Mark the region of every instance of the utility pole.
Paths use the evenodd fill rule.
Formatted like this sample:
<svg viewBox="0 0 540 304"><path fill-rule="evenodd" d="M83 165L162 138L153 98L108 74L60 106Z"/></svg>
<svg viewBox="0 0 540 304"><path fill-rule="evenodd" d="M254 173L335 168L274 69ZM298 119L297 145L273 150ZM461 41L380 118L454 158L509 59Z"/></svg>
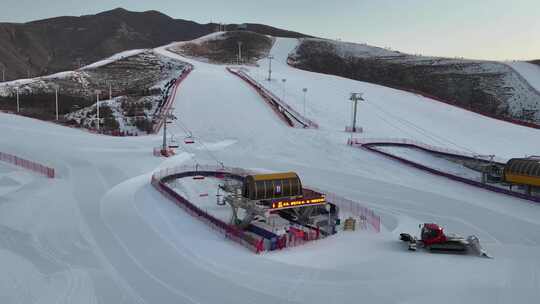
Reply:
<svg viewBox="0 0 540 304"><path fill-rule="evenodd" d="M59 86L57 86L59 85L55 86L55 100L56 116L56 121L60 120L59 119L58 102L58 94Z"/></svg>
<svg viewBox="0 0 540 304"><path fill-rule="evenodd" d="M272 64L271 63L274 58L272 55L269 55L268 58L269 63L268 74L268 79L266 80L271 81L272 68Z"/></svg>
<svg viewBox="0 0 540 304"><path fill-rule="evenodd" d="M99 133L100 127L100 120L99 103L99 94L101 93L100 90L96 90L96 104L97 122L97 129Z"/></svg>
<svg viewBox="0 0 540 304"><path fill-rule="evenodd" d="M242 52L241 54L242 41L238 41L238 65L240 65L242 60Z"/></svg>
<svg viewBox="0 0 540 304"><path fill-rule="evenodd" d="M168 113L166 113L164 118L163 129L163 135L162 150L162 154L165 153L166 153L168 147L167 144L166 135L167 137L167 127Z"/></svg>
<svg viewBox="0 0 540 304"><path fill-rule="evenodd" d="M357 107L358 101L364 101L363 97L361 96L364 94L360 93L351 93L349 100L351 100L353 103L353 109L352 128L351 130L354 134L357 130L356 127Z"/></svg>
<svg viewBox="0 0 540 304"><path fill-rule="evenodd" d="M303 93L303 98L304 96L303 101L304 101L303 104L303 114L305 118L306 116L306 94L308 90L307 88L304 88L302 89Z"/></svg>
<svg viewBox="0 0 540 304"><path fill-rule="evenodd" d="M288 79L283 78L282 80L283 86L283 99L282 99L284 102L285 98L285 84L287 80Z"/></svg>
<svg viewBox="0 0 540 304"><path fill-rule="evenodd" d="M17 108L17 112L18 114L20 110L19 103L19 87L16 87L16 94Z"/></svg>

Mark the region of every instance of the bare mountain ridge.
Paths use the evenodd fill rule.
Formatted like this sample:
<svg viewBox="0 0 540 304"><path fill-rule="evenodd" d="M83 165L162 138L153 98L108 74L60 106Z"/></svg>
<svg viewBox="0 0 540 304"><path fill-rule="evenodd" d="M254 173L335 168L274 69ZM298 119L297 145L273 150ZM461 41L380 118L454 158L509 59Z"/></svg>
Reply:
<svg viewBox="0 0 540 304"><path fill-rule="evenodd" d="M98 14L75 17L65 16L23 23L0 23L0 70L5 66L6 80L10 80L30 76L34 77L77 68L82 64L93 62L125 50L156 47L175 41L191 40L216 31L217 23L201 24L191 21L175 19L156 11L134 12L119 8ZM246 30L268 35L288 37L305 37L306 35L259 24L247 24ZM238 25L232 24L227 26L227 30L237 29Z"/></svg>
<svg viewBox="0 0 540 304"><path fill-rule="evenodd" d="M289 63L295 67L315 72L330 74L405 90L419 92L464 108L499 118L516 119L522 121L540 123L540 94L518 73L509 66L501 62L452 58L417 56L367 45L320 39L304 38L289 59Z"/></svg>

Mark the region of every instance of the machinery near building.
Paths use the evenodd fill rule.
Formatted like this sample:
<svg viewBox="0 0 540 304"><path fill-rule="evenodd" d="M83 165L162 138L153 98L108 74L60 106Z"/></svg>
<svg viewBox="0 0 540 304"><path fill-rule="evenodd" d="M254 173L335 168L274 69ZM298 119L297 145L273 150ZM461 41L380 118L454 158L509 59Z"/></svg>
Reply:
<svg viewBox="0 0 540 304"><path fill-rule="evenodd" d="M491 258L481 246L477 237L473 235L469 236L466 238L453 234L445 234L443 228L436 224L432 223L425 223L424 225L420 225L421 231L420 239L407 233L400 233L400 240L408 243L408 249L412 251L416 251L418 245L433 252L465 253Z"/></svg>
<svg viewBox="0 0 540 304"><path fill-rule="evenodd" d="M507 183L525 186L527 187L526 192L530 195L532 191L540 187L540 157L531 157L527 158L518 158L510 159L507 163L504 169L504 179Z"/></svg>
<svg viewBox="0 0 540 304"><path fill-rule="evenodd" d="M311 240L336 233L336 226L339 222L338 216L339 208L335 205L327 201L323 194L303 188L301 181L297 174L293 172L249 175L242 180L226 179L221 188L226 193L223 200L227 204L231 206L232 210L231 224L268 241L267 247L276 246L280 248L285 247L287 242L302 240Z"/></svg>

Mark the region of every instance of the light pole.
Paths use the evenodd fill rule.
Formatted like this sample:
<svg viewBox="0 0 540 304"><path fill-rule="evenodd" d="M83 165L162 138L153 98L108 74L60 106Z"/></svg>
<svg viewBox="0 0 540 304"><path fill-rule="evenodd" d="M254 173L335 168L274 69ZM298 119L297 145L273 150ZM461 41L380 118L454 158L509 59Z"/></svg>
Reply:
<svg viewBox="0 0 540 304"><path fill-rule="evenodd" d="M59 87L57 84L55 87L55 103L56 117L56 121L60 120L59 119L58 101L58 95Z"/></svg>
<svg viewBox="0 0 540 304"><path fill-rule="evenodd" d="M303 101L304 101L303 104L303 114L305 118L306 114L306 94L308 90L307 88L304 88L302 89L303 93L303 98L304 96Z"/></svg>
<svg viewBox="0 0 540 304"><path fill-rule="evenodd" d="M272 65L271 66L272 59L273 59L275 58L271 55L269 55L268 58L269 63L268 74L268 79L266 80L271 81Z"/></svg>
<svg viewBox="0 0 540 304"><path fill-rule="evenodd" d="M331 230L332 227L331 222L331 206L328 202L327 206L328 208L327 207L328 213L328 236L330 236L332 231L331 232L332 228Z"/></svg>
<svg viewBox="0 0 540 304"><path fill-rule="evenodd" d="M350 99L353 103L353 111L352 126L352 130L351 130L354 134L356 131L356 125L357 107L358 101L364 101L363 96L362 98L363 93L351 93L350 96L349 101Z"/></svg>
<svg viewBox="0 0 540 304"><path fill-rule="evenodd" d="M16 96L17 108L17 112L18 114L20 110L19 103L19 87L16 87Z"/></svg>
<svg viewBox="0 0 540 304"><path fill-rule="evenodd" d="M241 51L242 41L238 41L238 64L239 66L242 60L242 56Z"/></svg>
<svg viewBox="0 0 540 304"><path fill-rule="evenodd" d="M96 90L96 104L97 122L97 129L99 133L100 127L100 119L99 104L99 100L100 90Z"/></svg>
<svg viewBox="0 0 540 304"><path fill-rule="evenodd" d="M285 99L285 84L287 80L288 79L283 78L282 80L283 86L283 102Z"/></svg>

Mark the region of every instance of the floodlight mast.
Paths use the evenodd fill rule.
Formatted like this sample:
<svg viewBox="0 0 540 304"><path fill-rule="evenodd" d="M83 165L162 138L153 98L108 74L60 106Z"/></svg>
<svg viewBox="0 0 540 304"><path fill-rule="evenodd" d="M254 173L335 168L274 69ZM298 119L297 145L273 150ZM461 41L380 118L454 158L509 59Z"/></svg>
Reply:
<svg viewBox="0 0 540 304"><path fill-rule="evenodd" d="M363 97L363 93L354 93L354 92L350 94L350 96L349 101L350 99L353 103L353 111L352 126L352 130L350 130L354 133L357 131L356 128L357 107L358 101L364 101Z"/></svg>
<svg viewBox="0 0 540 304"><path fill-rule="evenodd" d="M306 96L308 89L306 88L304 88L302 89L303 93L303 114L305 118L306 115Z"/></svg>
<svg viewBox="0 0 540 304"><path fill-rule="evenodd" d="M238 65L240 65L242 61L242 52L241 54L242 41L238 41Z"/></svg>
<svg viewBox="0 0 540 304"><path fill-rule="evenodd" d="M100 119L99 102L99 96L101 92L100 90L96 90L96 107L97 121L96 126L97 124L97 130L99 133L100 129Z"/></svg>
<svg viewBox="0 0 540 304"><path fill-rule="evenodd" d="M268 79L266 80L271 81L272 67L272 59L273 59L275 58L271 55L268 56L269 63L268 74Z"/></svg>
<svg viewBox="0 0 540 304"><path fill-rule="evenodd" d="M280 81L282 81L283 87L283 99L282 99L284 102L285 98L285 85L287 81L287 80L288 79L284 78Z"/></svg>
<svg viewBox="0 0 540 304"><path fill-rule="evenodd" d="M58 101L58 96L59 86L57 85L55 85L55 103L56 121L60 120L59 119Z"/></svg>
<svg viewBox="0 0 540 304"><path fill-rule="evenodd" d="M17 85L16 90L16 97L17 109L17 113L21 112L20 111L19 95L19 88Z"/></svg>

